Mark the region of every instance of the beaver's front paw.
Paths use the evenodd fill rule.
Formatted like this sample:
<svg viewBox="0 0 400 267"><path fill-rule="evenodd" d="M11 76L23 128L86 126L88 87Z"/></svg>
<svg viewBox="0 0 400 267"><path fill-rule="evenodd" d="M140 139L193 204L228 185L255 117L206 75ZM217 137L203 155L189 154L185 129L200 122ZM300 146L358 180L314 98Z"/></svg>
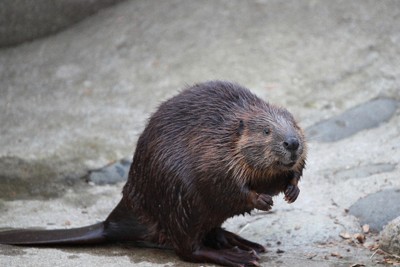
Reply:
<svg viewBox="0 0 400 267"><path fill-rule="evenodd" d="M255 204L255 208L261 210L265 211L269 211L272 208L273 204L273 200L271 196L266 194L259 194L258 196Z"/></svg>
<svg viewBox="0 0 400 267"><path fill-rule="evenodd" d="M283 198L289 203L293 203L297 198L300 192L300 190L297 185L295 185L289 184L284 192L285 197Z"/></svg>

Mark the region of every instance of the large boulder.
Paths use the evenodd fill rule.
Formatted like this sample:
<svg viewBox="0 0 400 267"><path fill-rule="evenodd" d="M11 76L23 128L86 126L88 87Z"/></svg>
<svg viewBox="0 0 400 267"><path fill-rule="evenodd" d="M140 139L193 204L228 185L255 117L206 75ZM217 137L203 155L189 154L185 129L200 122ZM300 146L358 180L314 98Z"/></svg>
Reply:
<svg viewBox="0 0 400 267"><path fill-rule="evenodd" d="M400 216L390 222L389 223L383 230L381 233L380 246L381 249L389 253L394 254L398 256L400 256Z"/></svg>
<svg viewBox="0 0 400 267"><path fill-rule="evenodd" d="M45 36L59 31L81 20L86 17L95 13L102 8L124 0L37 0L33 1L29 0L5 0L0 2L0 47L16 45L23 42L32 40L36 38Z"/></svg>
<svg viewBox="0 0 400 267"><path fill-rule="evenodd" d="M376 232L380 232L386 224L400 215L400 207L399 203L400 195L400 189L396 188L391 188L393 189L388 189L371 194L370 194L365 197L360 199L353 204L349 209L350 214L356 217L360 220L361 225L366 224L370 226L372 231Z"/></svg>

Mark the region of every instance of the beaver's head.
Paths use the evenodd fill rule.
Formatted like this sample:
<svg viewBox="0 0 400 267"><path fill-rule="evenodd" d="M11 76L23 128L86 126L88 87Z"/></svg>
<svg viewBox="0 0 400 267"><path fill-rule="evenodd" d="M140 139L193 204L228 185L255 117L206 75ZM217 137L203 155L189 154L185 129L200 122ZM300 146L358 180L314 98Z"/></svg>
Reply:
<svg viewBox="0 0 400 267"><path fill-rule="evenodd" d="M258 107L245 115L238 123L239 145L239 150L242 157L249 167L256 170L272 172L286 170L302 169L304 165L306 154L306 149L305 138L303 132L294 119L291 113L284 109L266 103L264 107Z"/></svg>

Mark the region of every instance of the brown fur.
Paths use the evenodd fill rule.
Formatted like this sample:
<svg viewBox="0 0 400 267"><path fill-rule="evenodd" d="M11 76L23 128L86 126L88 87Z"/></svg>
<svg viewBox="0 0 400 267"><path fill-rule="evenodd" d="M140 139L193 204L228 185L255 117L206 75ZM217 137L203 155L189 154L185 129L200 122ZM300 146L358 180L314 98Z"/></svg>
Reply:
<svg viewBox="0 0 400 267"><path fill-rule="evenodd" d="M221 224L227 219L236 215L247 213L254 209L270 210L273 203L271 197L283 192L288 203L295 201L299 193L297 184L305 165L306 153L306 145L303 133L290 113L285 109L268 104L241 86L227 82L213 81L192 86L162 104L151 117L145 129L139 138L127 182L123 190L123 198L119 204L103 223L74 230L34 231L0 234L0 243L27 245L54 244L84 244L98 242L123 241L132 241L145 246L172 247L181 258L195 262L210 262L230 266L258 265L258 253L264 251L263 246L244 239L221 228Z"/></svg>
<svg viewBox="0 0 400 267"><path fill-rule="evenodd" d="M205 235L213 229L219 227L228 218L251 211L254 207L248 193L253 191L260 194L275 195L285 190L289 184L300 178L305 162L306 149L303 133L289 112L285 110L266 103L246 89L234 84L216 81L193 86L171 99L163 103L152 117L139 139L128 181L124 188L124 198L141 221L157 225L157 229L163 229L169 242L180 255L192 261L191 254L202 246ZM300 146L297 152L296 163L293 167L285 167L281 164L290 161L288 152L281 146L288 135L293 135L299 140ZM263 133L265 128L269 128L270 134ZM157 231L149 235L159 235Z"/></svg>

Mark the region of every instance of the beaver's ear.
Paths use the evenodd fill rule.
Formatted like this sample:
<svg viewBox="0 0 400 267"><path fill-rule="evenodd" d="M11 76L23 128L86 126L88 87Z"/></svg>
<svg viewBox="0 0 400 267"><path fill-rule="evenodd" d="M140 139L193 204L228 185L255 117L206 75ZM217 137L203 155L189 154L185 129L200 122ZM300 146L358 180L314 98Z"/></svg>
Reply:
<svg viewBox="0 0 400 267"><path fill-rule="evenodd" d="M238 135L242 135L243 131L245 126L243 120L240 120L239 123L237 130Z"/></svg>

